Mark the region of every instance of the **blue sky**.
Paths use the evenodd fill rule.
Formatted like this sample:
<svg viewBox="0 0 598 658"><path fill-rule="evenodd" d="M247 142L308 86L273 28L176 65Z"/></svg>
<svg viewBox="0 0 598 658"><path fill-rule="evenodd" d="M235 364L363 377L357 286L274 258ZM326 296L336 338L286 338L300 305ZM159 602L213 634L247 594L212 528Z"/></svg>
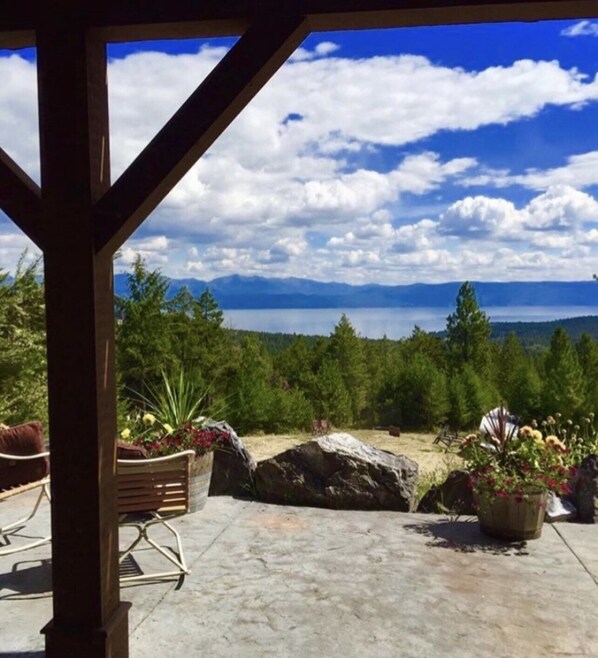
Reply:
<svg viewBox="0 0 598 658"><path fill-rule="evenodd" d="M234 273L269 276L295 276L355 283L401 283L464 280L585 280L598 268L598 20L324 33L312 35L129 241L115 267L126 270L138 252L169 276L208 279ZM226 53L235 40L226 40L123 44L109 46L109 77L113 179L119 175L176 108ZM35 179L39 179L34 50L0 54L0 143ZM11 270L28 241L0 213L0 268Z"/></svg>

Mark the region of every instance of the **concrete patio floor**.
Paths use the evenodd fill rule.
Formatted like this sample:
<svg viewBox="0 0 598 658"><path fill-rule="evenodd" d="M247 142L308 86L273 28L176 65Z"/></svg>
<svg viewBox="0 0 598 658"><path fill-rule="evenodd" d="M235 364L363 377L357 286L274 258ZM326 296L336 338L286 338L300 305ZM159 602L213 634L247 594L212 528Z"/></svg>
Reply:
<svg viewBox="0 0 598 658"><path fill-rule="evenodd" d="M449 658L598 656L598 527L572 524L545 525L541 539L513 545L491 541L481 534L474 519L387 512L357 512L274 506L222 497L210 498L204 510L174 522L181 532L191 573L177 591L175 582L131 585L123 588L122 599L133 602L130 617L132 658L183 656L230 657ZM51 617L50 548L46 546L0 558L0 658L43 657L43 638L38 631ZM0 519L12 518L33 494L26 493L0 504ZM41 533L49 527L49 508L46 503L27 535ZM138 560L142 568L150 568L155 556L143 551Z"/></svg>

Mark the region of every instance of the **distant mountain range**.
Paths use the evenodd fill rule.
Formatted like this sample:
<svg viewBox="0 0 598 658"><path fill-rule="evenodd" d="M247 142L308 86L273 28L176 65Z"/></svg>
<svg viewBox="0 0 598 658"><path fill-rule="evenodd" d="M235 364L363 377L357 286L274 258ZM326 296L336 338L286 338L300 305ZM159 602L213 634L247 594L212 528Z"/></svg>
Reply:
<svg viewBox="0 0 598 658"><path fill-rule="evenodd" d="M389 286L373 284L363 285L353 285L296 278L269 278L232 275L207 282L195 279L170 279L169 297L185 286L195 295L199 295L208 287L222 309L381 308L416 307L454 308L460 282L437 284L420 284ZM481 307L500 306L598 306L598 281L561 282L473 282ZM115 274L115 293L120 296L127 296L127 274Z"/></svg>

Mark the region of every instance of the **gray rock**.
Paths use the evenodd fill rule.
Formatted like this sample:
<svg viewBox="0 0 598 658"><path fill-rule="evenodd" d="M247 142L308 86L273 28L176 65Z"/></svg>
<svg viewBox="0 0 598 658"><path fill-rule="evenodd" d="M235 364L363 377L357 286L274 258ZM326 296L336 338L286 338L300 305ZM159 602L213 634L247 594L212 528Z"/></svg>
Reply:
<svg viewBox="0 0 598 658"><path fill-rule="evenodd" d="M463 470L455 470L449 473L445 482L439 485L433 485L422 498L418 506L417 512L432 513L441 513L452 512L458 514L465 514L470 515L476 513L469 473Z"/></svg>
<svg viewBox="0 0 598 658"><path fill-rule="evenodd" d="M251 496L254 488L253 482L256 463L232 427L225 422L210 421L206 426L210 428L215 428L228 432L230 436L230 442L226 448L218 449L214 452L214 460L209 492L209 496L229 495L243 497Z"/></svg>
<svg viewBox="0 0 598 658"><path fill-rule="evenodd" d="M577 481L575 487L575 503L578 513L578 520L587 523L598 523L598 455L588 455L582 462L579 469Z"/></svg>
<svg viewBox="0 0 598 658"><path fill-rule="evenodd" d="M256 489L260 500L271 503L312 506L336 509L413 511L416 503L418 475L418 464L404 456L398 456L366 444L347 434L334 433L302 444L258 464L255 475Z"/></svg>

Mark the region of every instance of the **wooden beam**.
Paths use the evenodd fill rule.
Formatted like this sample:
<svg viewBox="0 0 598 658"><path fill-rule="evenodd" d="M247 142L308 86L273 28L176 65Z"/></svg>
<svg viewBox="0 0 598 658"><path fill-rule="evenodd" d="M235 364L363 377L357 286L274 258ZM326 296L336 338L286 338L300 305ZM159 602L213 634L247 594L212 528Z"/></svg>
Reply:
<svg viewBox="0 0 598 658"><path fill-rule="evenodd" d="M307 21L301 17L281 18L270 17L252 26L235 45L98 203L95 210L95 248L98 253L106 249L112 254L135 230L282 65L308 33Z"/></svg>
<svg viewBox="0 0 598 658"><path fill-rule="evenodd" d="M39 187L12 159L4 150L0 148L0 207L27 236L35 243L38 248L43 249L41 210L41 191Z"/></svg>
<svg viewBox="0 0 598 658"><path fill-rule="evenodd" d="M2 7L0 18L0 47L14 47L16 35L20 32L21 46L34 44L21 41L38 27L60 17L69 22L101 29L103 38L112 41L127 41L147 39L206 37L241 34L254 21L270 14L284 11L288 14L304 15L308 18L314 31L349 29L366 29L424 25L589 18L598 16L598 1L592 0L273 0L171 0L167 2L149 3L136 0L88 0L84 3L79 0L21 0Z"/></svg>
<svg viewBox="0 0 598 658"><path fill-rule="evenodd" d="M49 398L49 430L51 444L53 619L45 628L47 658L104 658L128 655L128 605L119 602L118 559L118 526L116 488L116 405L114 363L114 310L112 258L96 256L93 249L92 206L109 185L108 111L105 45L93 35L67 24L49 25L38 33L38 68L41 168L45 233L44 258Z"/></svg>

